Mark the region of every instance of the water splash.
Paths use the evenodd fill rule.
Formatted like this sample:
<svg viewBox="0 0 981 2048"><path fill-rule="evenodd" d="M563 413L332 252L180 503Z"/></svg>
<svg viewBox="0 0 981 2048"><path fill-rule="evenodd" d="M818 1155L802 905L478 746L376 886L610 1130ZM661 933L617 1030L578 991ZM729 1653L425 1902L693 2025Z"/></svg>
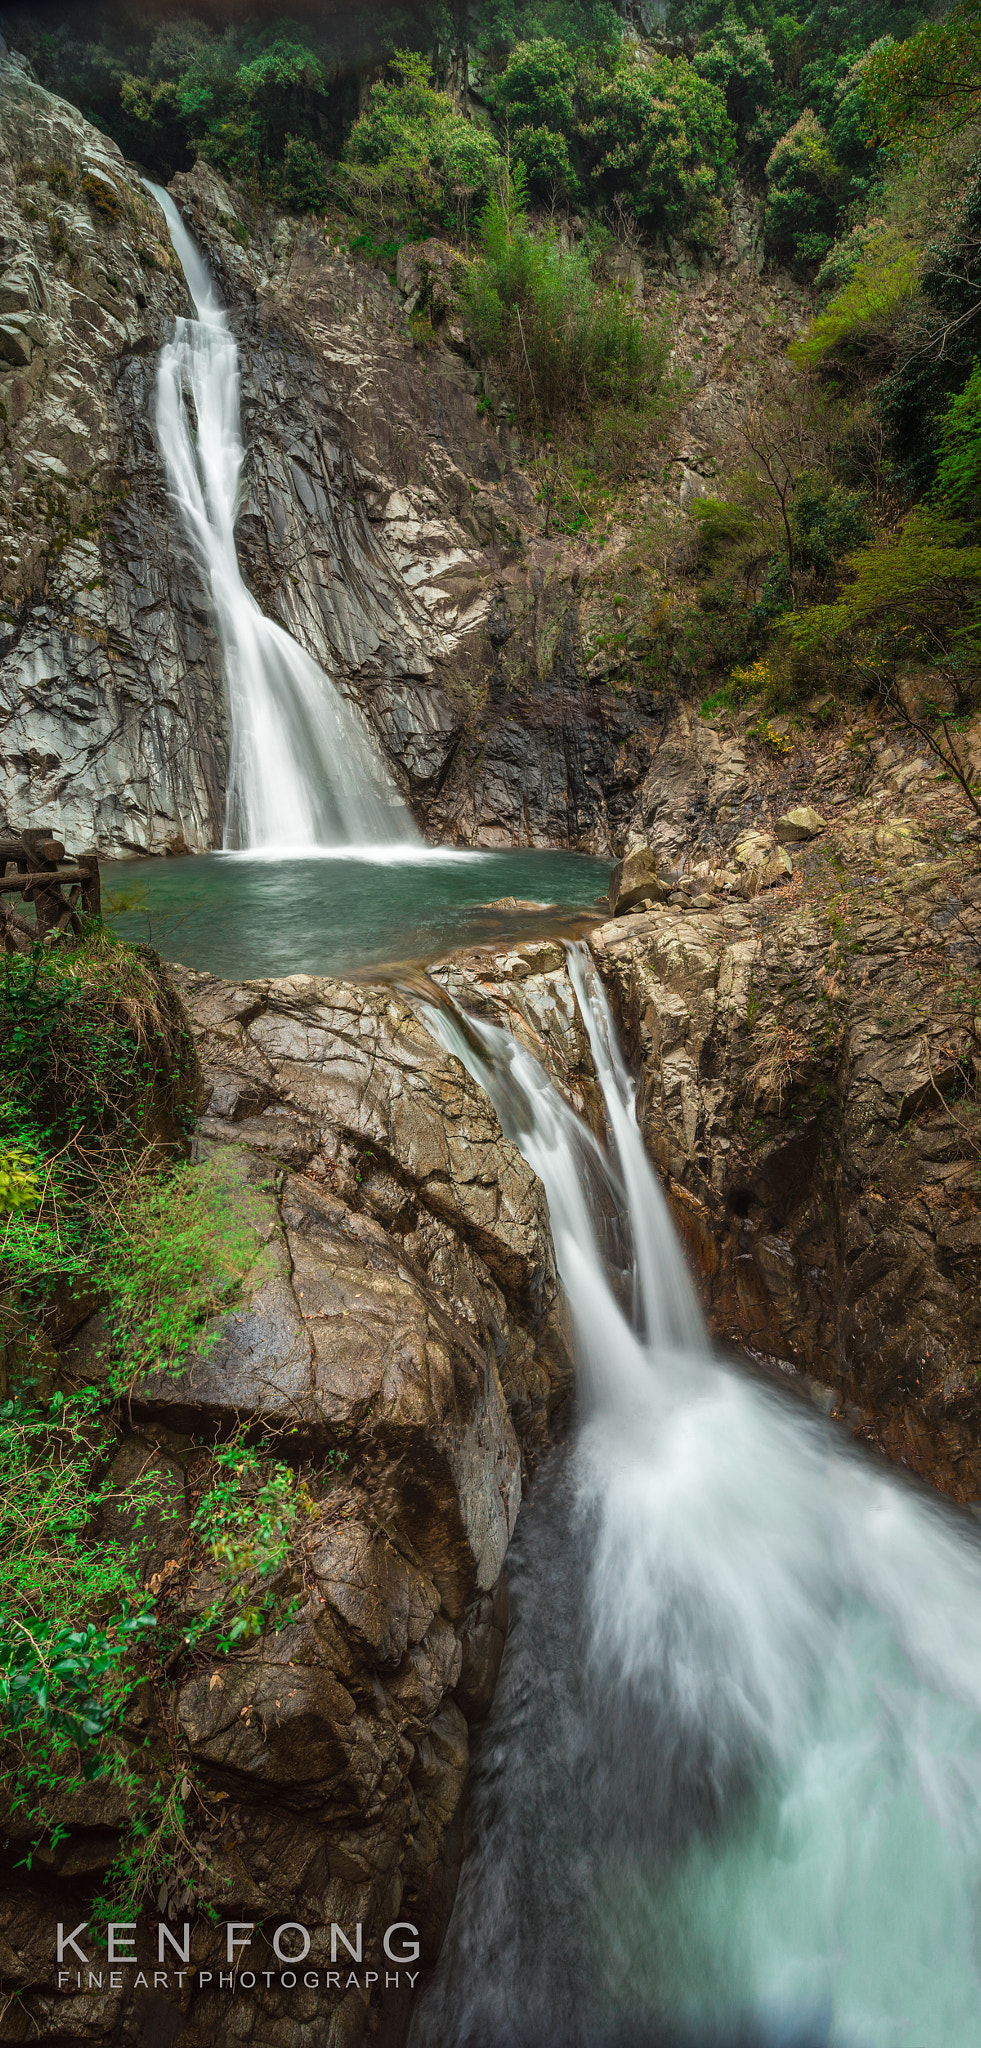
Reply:
<svg viewBox="0 0 981 2048"><path fill-rule="evenodd" d="M975 2048L981 2023L981 1551L967 1517L869 1462L797 1402L712 1359L659 1186L646 1158L606 999L584 946L569 959L612 1133L607 1188L629 1208L635 1306L625 1313L606 1272L588 1193L598 1149L535 1061L501 1030L472 1020L467 1034L433 1012L432 1024L494 1099L503 1125L544 1180L584 1378L580 1435L519 1521L513 1573L513 1630L468 1809L469 1852L444 1953L414 2021L411 2048L744 2048Z"/></svg>
<svg viewBox="0 0 981 2048"><path fill-rule="evenodd" d="M223 651L231 719L231 738L224 842L226 849L338 847L353 843L419 846L418 834L359 715L291 636L263 613L241 579L234 535L244 451L240 425L238 350L215 286L170 194L146 181L164 213L195 309L195 320L177 319L174 338L160 352L156 389L156 428L172 496L210 592Z"/></svg>

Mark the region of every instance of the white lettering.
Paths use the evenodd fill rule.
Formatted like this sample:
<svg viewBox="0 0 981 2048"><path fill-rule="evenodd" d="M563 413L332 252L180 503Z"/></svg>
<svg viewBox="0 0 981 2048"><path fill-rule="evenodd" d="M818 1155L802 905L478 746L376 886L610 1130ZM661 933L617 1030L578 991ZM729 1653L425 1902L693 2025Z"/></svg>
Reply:
<svg viewBox="0 0 981 2048"><path fill-rule="evenodd" d="M243 1972L239 1978L239 1984L241 1988L251 1989L255 1987L256 1979L255 1973L251 1972Z"/></svg>
<svg viewBox="0 0 981 2048"><path fill-rule="evenodd" d="M219 1972L218 1982L220 1988L226 1988L231 1989L233 1984L233 1972L224 1973Z"/></svg>
<svg viewBox="0 0 981 2048"><path fill-rule="evenodd" d="M65 1950L71 1946L80 1962L87 1964L88 1958L79 1947L76 1937L85 1931L88 1922L81 1922L69 1935L65 1936L63 1923L58 1923L57 1932L57 1960L60 1964L65 1958Z"/></svg>
<svg viewBox="0 0 981 2048"><path fill-rule="evenodd" d="M416 1960L420 1952L417 1928L410 1922L394 1923L386 1929L383 1939L384 1951L389 1960L400 1963ZM401 1931L415 1937L414 1941L404 1944L404 1954L395 1953L391 1945L391 1937Z"/></svg>
<svg viewBox="0 0 981 2048"><path fill-rule="evenodd" d="M350 1957L357 1963L362 1962L362 1926L360 1922L356 1929L356 1944L352 1945L340 1927L332 1922L331 1927L331 1962L336 1963L338 1959L337 1947L338 1941L342 1942Z"/></svg>
<svg viewBox="0 0 981 2048"><path fill-rule="evenodd" d="M277 1928L273 1938L274 1951L279 1961L298 1962L304 1960L310 1951L310 1934L301 1923L284 1923ZM281 1937L287 1932L296 1931L304 1944L296 1955L285 1954L281 1945Z"/></svg>
<svg viewBox="0 0 981 2048"><path fill-rule="evenodd" d="M319 1988L319 1975L315 1972L306 1972L303 1980L305 1988Z"/></svg>
<svg viewBox="0 0 981 2048"><path fill-rule="evenodd" d="M280 1987L290 1989L295 1988L297 1980L295 1972L289 1971L280 1974Z"/></svg>
<svg viewBox="0 0 981 2048"><path fill-rule="evenodd" d="M235 1947L251 1945L249 1937L254 1929L254 1923L227 1923L226 1938L226 1960L230 1963L234 1963L236 1959L234 1952Z"/></svg>
<svg viewBox="0 0 981 2048"><path fill-rule="evenodd" d="M107 1956L110 1963L121 1962L133 1962L136 1957L125 1952L134 1946L136 1922L129 1923L109 1923Z"/></svg>
<svg viewBox="0 0 981 2048"><path fill-rule="evenodd" d="M164 1949L165 1941L170 1944L180 1961L187 1965L190 1958L190 1944L191 1930L190 1923L183 1923L183 1947L174 1934L162 1923L158 1923L158 1962L163 1964L165 1960Z"/></svg>

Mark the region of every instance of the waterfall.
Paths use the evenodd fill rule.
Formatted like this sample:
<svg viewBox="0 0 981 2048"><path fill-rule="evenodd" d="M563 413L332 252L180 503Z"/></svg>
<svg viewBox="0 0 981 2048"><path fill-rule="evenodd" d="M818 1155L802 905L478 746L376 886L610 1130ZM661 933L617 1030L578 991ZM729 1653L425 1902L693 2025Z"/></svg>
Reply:
<svg viewBox="0 0 981 2048"><path fill-rule="evenodd" d="M233 538L244 453L240 424L238 350L211 278L170 194L145 180L162 209L195 309L195 320L177 319L174 337L160 353L156 388L156 429L171 492L212 601L223 651L231 721L231 739L224 841L226 848L307 848L419 844L415 828L362 721L325 674L284 629L265 616L243 582Z"/></svg>
<svg viewBox="0 0 981 2048"><path fill-rule="evenodd" d="M582 1376L581 1420L572 1444L553 1453L520 1519L513 1549L511 1636L468 1799L468 1850L449 1934L412 2026L411 2048L914 2048L974 2048L981 2030L981 1546L970 1518L861 1453L792 1395L712 1357L660 1187L646 1157L611 1016L587 950L573 947L569 963L607 1109L607 1160L530 1054L496 1026L430 1011L430 1024L489 1092L506 1130L544 1181ZM590 1192L600 1171L630 1225L633 1306L609 1275Z"/></svg>

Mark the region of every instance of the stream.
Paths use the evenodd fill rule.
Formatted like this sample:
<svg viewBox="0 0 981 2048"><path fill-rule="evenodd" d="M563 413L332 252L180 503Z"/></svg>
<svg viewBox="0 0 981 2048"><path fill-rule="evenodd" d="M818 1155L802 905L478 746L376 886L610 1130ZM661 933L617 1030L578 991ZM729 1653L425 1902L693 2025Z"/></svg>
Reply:
<svg viewBox="0 0 981 2048"><path fill-rule="evenodd" d="M505 1129L543 1179L578 1351L580 1420L573 1442L553 1455L521 1519L511 1562L512 1628L468 1803L468 1850L448 1939L415 2018L410 2048L952 2048L974 2048L981 2021L981 1544L963 1513L870 1460L796 1401L713 1358L679 1246L635 1120L632 1087L588 949L572 948L569 960L607 1109L608 1160L529 1053L499 1029L471 1019L465 1031L434 1008L430 1023L492 1096ZM594 1223L597 1174L629 1227L627 1247L605 1245Z"/></svg>
<svg viewBox="0 0 981 2048"><path fill-rule="evenodd" d="M410 2048L976 2048L981 2024L981 1546L967 1517L856 1451L831 1425L715 1358L636 1119L632 1086L588 949L572 944L570 967L605 1102L609 1145L601 1147L515 1038L433 1006L428 1022L492 1097L504 1127L544 1182L579 1361L576 1433L545 1461L511 1552L512 1626L494 1706L480 1742L467 1810L468 1847L450 1932L414 2015ZM362 718L295 642L261 612L241 580L233 537L242 465L237 350L213 286L172 200L156 187L196 307L159 359L156 423L175 508L210 591L225 655L233 731L225 856L146 865L147 904L117 907L117 919L178 916L170 953L229 974L335 970L489 936L503 896L522 897L534 929L589 906L605 883L606 865L567 855L472 855L423 848ZM261 918L280 921L279 950L255 939Z"/></svg>

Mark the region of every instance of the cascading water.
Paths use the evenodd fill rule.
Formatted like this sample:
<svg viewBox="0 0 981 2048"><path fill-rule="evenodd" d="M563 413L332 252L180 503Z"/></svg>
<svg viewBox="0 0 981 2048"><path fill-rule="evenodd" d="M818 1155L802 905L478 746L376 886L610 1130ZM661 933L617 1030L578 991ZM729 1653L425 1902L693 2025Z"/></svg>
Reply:
<svg viewBox="0 0 981 2048"><path fill-rule="evenodd" d="M597 975L583 947L569 957L611 1128L608 1191L626 1206L633 1249L634 1312L625 1313L608 1278L588 1190L600 1168L599 1149L531 1056L499 1029L430 1012L431 1023L492 1096L504 1127L543 1179L583 1377L582 1422L574 1444L553 1456L520 1523L513 1551L511 1636L468 1805L468 1850L450 1931L411 2030L411 2048L761 2048L975 2048L981 2027L981 1549L967 1517L868 1461L793 1398L713 1361L667 1212L635 1122L632 1091Z"/></svg>
<svg viewBox="0 0 981 2048"><path fill-rule="evenodd" d="M172 198L163 188L147 183L165 215L195 309L195 320L177 319L174 339L161 350L156 389L156 428L172 494L212 599L224 656L232 729L224 841L226 848L298 848L419 844L414 826L359 718L319 667L282 628L264 615L242 581L233 534L244 451L240 431L238 351L212 281Z"/></svg>

